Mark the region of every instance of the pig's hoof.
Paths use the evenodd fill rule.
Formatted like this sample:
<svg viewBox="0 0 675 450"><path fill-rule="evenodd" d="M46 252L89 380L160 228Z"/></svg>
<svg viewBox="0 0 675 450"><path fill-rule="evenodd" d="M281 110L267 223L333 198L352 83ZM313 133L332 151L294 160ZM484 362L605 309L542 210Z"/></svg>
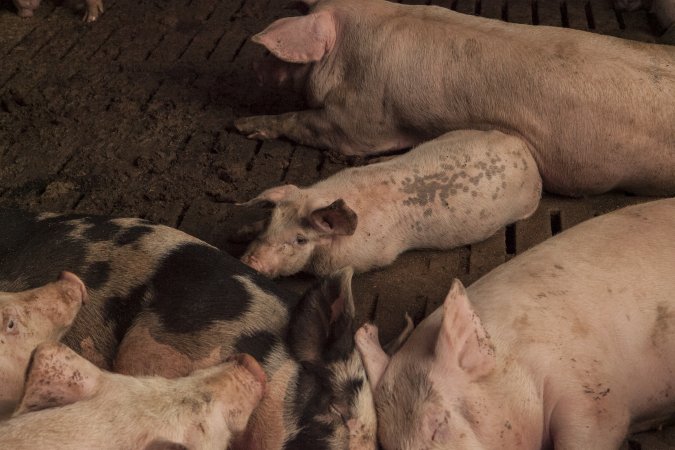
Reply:
<svg viewBox="0 0 675 450"><path fill-rule="evenodd" d="M87 6L83 20L84 22L89 23L97 21L100 16L104 11L102 2L98 1L91 3L87 2Z"/></svg>
<svg viewBox="0 0 675 450"><path fill-rule="evenodd" d="M250 139L255 139L268 140L277 138L279 134L267 129L264 125L264 119L259 117L248 117L246 118L237 119L234 123L235 128L242 134L246 135Z"/></svg>

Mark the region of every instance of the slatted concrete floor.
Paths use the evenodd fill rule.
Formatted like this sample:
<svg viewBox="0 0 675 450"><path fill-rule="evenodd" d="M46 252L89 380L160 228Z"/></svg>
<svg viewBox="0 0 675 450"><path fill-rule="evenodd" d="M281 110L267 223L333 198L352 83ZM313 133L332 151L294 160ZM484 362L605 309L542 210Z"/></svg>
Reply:
<svg viewBox="0 0 675 450"><path fill-rule="evenodd" d="M309 184L344 168L321 152L285 141L254 142L225 129L233 118L254 113L272 113L300 108L301 102L288 94L257 88L249 66L263 52L246 39L276 18L293 14L280 1L262 0L105 0L106 11L99 22L88 26L80 21L82 4L44 2L33 19L18 19L9 0L0 1L0 206L17 206L38 211L71 211L122 216L139 216L180 228L238 256L245 248L229 239L240 226L265 213L235 206L265 188L282 183ZM645 199L616 193L584 200L547 196L534 216L504 229L485 242L448 252L422 251L406 253L390 268L355 277L354 288L360 320L375 320L385 341L402 327L404 310L418 321L440 304L454 276L469 284L490 269L548 237L585 219ZM570 27L646 41L655 41L653 23L645 12L623 13L614 11L607 0L433 0L435 4L463 12L515 22ZM631 448L675 448L675 432L641 435L631 442ZM302 275L281 281L295 290L303 290L313 279Z"/></svg>

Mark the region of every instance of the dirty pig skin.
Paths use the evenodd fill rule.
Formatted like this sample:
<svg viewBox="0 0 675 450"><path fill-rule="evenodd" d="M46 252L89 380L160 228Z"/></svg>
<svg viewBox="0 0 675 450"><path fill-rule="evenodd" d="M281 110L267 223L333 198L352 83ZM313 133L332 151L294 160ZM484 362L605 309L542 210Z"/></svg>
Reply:
<svg viewBox="0 0 675 450"><path fill-rule="evenodd" d="M493 270L466 289L455 279L443 306L418 325L401 349L390 358L380 348L375 327L367 324L357 332L356 339L374 390L381 444L386 450L441 449L618 449L627 433L652 428L675 415L675 242L675 198L632 206L585 222L550 239Z"/></svg>
<svg viewBox="0 0 675 450"><path fill-rule="evenodd" d="M80 215L34 214L0 207L0 290L14 292L36 287L54 279L63 268L78 274L87 286L89 298L62 342L101 368L129 375L179 377L216 364L232 353L248 353L260 362L267 376L267 390L244 433L233 440L233 449L330 449L375 450L375 411L365 372L353 340L355 328L350 270L339 271L320 281L301 296L283 289L227 254L179 230L138 219Z"/></svg>
<svg viewBox="0 0 675 450"><path fill-rule="evenodd" d="M675 46L642 43L564 28L514 24L457 13L442 7L405 5L379 0L311 0L309 15L279 19L251 39L267 48L274 57L259 66L265 79L303 87L309 109L277 115L240 118L234 124L239 131L252 138L273 139L283 136L302 144L339 151L348 155L367 155L410 147L457 129L497 130L522 139L535 159L546 191L573 196L602 193L615 189L650 195L675 195Z"/></svg>
<svg viewBox="0 0 675 450"><path fill-rule="evenodd" d="M421 145L407 153L383 162L344 170L309 187L299 188L293 185L283 185L266 190L248 203L273 202L274 208L265 229L247 249L242 261L267 276L290 275L302 270L318 274L326 274L349 265L359 272L391 264L399 254L413 248L452 248L484 240L505 225L527 217L537 209L541 193L541 180L536 165L523 141L496 131L461 130L448 133Z"/></svg>
<svg viewBox="0 0 675 450"><path fill-rule="evenodd" d="M62 271L57 280L40 287L19 292L0 292L0 419L13 411L21 396L26 368L32 352L38 344L47 341L58 341L66 332L73 322L80 308L87 297L86 288L80 279L72 273Z"/></svg>
<svg viewBox="0 0 675 450"><path fill-rule="evenodd" d="M36 349L26 376L26 386L17 410L9 421L0 424L0 448L18 450L48 449L65 450L111 450L134 449L141 450L180 449L220 450L228 447L232 435L243 432L253 410L261 400L265 386L265 376L256 361L248 355L242 355L232 361L196 371L189 376L170 380L162 377L135 378L103 371L61 343L43 343Z"/></svg>
<svg viewBox="0 0 675 450"><path fill-rule="evenodd" d="M88 22L93 22L97 20L104 11L103 4L103 0L85 0L85 12L83 17L83 21ZM33 17L34 13L38 8L40 6L41 0L12 0L20 17L27 18Z"/></svg>

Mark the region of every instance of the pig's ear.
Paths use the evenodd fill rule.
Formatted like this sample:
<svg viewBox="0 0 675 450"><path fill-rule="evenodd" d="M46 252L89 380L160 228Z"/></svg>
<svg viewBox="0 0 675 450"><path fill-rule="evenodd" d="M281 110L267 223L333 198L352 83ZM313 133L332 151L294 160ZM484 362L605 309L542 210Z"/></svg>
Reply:
<svg viewBox="0 0 675 450"><path fill-rule="evenodd" d="M309 217L309 221L312 226L319 231L324 233L338 235L352 235L356 230L358 222L357 214L350 208L346 204L343 199L338 199L331 204L323 208L317 209L311 212Z"/></svg>
<svg viewBox="0 0 675 450"><path fill-rule="evenodd" d="M353 270L349 267L340 270L323 279L307 291L294 312L289 332L289 343L292 350L300 361L312 362L329 361L348 356L354 350L353 329L354 307L351 286Z"/></svg>
<svg viewBox="0 0 675 450"><path fill-rule="evenodd" d="M39 345L32 354L26 374L24 393L14 415L18 415L28 412L66 405L89 398L97 391L102 372L94 365L77 354L71 349L60 343L48 342Z"/></svg>
<svg viewBox="0 0 675 450"><path fill-rule="evenodd" d="M331 51L335 43L336 37L336 27L334 19L331 13L322 11L304 16L284 18L276 21L263 31L252 37L252 41L264 46L279 59L292 63L307 63L319 61L323 56Z"/></svg>
<svg viewBox="0 0 675 450"><path fill-rule="evenodd" d="M275 204L285 200L300 189L296 185L288 184L267 189L254 198L246 202L237 204L240 206L250 206L265 202L269 202Z"/></svg>
<svg viewBox="0 0 675 450"><path fill-rule="evenodd" d="M441 327L437 340L435 351L435 359L445 364L449 364L453 367L459 367L473 379L487 375L495 367L495 356L493 347L488 334L482 325L478 316L473 310L464 287L459 280L455 279L443 305L443 315Z"/></svg>
<svg viewBox="0 0 675 450"><path fill-rule="evenodd" d="M356 332L355 339L357 349L364 365L369 382L373 391L376 389L389 363L390 359L380 345L378 335L378 330L376 326L371 324L365 324Z"/></svg>

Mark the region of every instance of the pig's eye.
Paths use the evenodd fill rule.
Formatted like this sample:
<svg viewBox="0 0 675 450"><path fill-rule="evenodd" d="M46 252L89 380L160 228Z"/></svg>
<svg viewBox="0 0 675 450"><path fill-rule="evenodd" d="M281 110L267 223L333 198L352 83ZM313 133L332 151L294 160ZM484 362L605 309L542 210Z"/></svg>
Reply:
<svg viewBox="0 0 675 450"><path fill-rule="evenodd" d="M308 241L306 237L301 235L297 235L296 238L296 243L299 245L305 245Z"/></svg>

